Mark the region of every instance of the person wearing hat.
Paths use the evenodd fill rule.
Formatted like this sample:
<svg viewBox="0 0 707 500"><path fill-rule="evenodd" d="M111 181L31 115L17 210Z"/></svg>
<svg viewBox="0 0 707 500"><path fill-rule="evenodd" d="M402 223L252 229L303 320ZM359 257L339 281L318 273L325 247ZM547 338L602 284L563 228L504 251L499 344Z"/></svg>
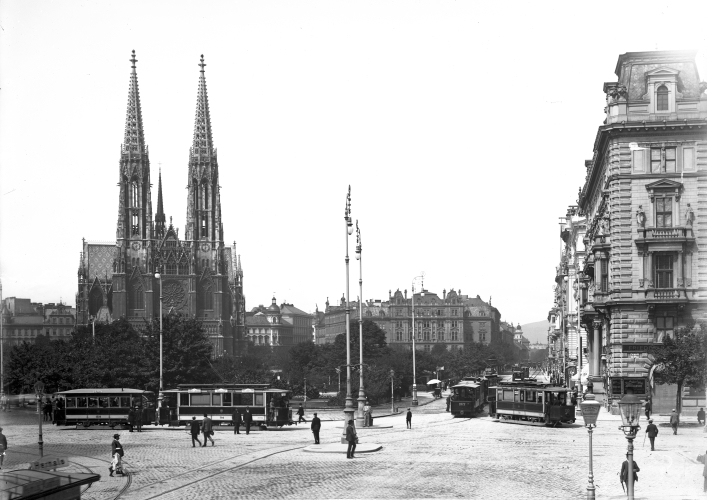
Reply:
<svg viewBox="0 0 707 500"><path fill-rule="evenodd" d="M356 431L353 420L349 420L348 425L346 429L346 440L348 444L347 449L347 458L351 459L355 458L354 454L358 440Z"/></svg>
<svg viewBox="0 0 707 500"><path fill-rule="evenodd" d="M677 436L677 431L679 424L679 415L674 408L670 416L670 424L673 430L673 434Z"/></svg>
<svg viewBox="0 0 707 500"><path fill-rule="evenodd" d="M311 422L311 429L314 436L315 444L320 444L319 438L319 434L321 427L321 420L318 418L317 413L314 413L314 416Z"/></svg>
<svg viewBox="0 0 707 500"><path fill-rule="evenodd" d="M5 452L7 448L7 443L6 436L2 433L3 429L4 428L0 427L0 470L2 467L5 456Z"/></svg>
<svg viewBox="0 0 707 500"><path fill-rule="evenodd" d="M411 429L411 427L412 413L410 408L409 407L406 416L406 424L408 429Z"/></svg>
<svg viewBox="0 0 707 500"><path fill-rule="evenodd" d="M193 416L190 425L190 431L192 443L192 446L195 447L195 440L201 448L201 442L199 439L200 430L201 426L201 422L196 420L196 416Z"/></svg>
<svg viewBox="0 0 707 500"><path fill-rule="evenodd" d="M629 467L628 459L629 455L627 452L626 456L626 460L623 462L620 474L620 479L621 483L625 483L628 484L628 465ZM634 488L637 481L638 481L638 477L637 473L640 469L634 459L633 462L633 482ZM628 488L626 488L627 492L628 495Z"/></svg>
<svg viewBox="0 0 707 500"><path fill-rule="evenodd" d="M653 419L648 420L649 424L645 431L650 441L651 445L651 451L655 451L654 448L654 442L659 432L657 426L653 423Z"/></svg>
<svg viewBox="0 0 707 500"><path fill-rule="evenodd" d="M700 409L697 414L698 422L699 425L704 426L705 424L705 413L704 408L700 408Z"/></svg>
<svg viewBox="0 0 707 500"><path fill-rule="evenodd" d="M124 475L122 465L122 459L124 452L122 445L119 441L120 435L118 434L114 434L114 439L112 443L112 461L109 467L110 476L113 477L114 472L121 475Z"/></svg>

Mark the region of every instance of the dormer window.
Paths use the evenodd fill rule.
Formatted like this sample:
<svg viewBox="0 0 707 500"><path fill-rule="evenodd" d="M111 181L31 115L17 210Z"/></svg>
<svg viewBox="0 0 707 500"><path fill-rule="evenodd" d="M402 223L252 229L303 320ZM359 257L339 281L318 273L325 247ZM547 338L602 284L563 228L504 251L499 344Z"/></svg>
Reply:
<svg viewBox="0 0 707 500"><path fill-rule="evenodd" d="M668 89L665 85L661 85L656 92L656 111L669 111L669 105L668 96L669 92Z"/></svg>

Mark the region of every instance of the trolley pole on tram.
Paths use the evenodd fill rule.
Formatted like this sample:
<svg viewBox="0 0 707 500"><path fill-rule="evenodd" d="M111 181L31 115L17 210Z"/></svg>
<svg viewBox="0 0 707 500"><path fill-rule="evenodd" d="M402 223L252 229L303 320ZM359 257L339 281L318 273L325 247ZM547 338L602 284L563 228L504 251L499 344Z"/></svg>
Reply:
<svg viewBox="0 0 707 500"><path fill-rule="evenodd" d="M349 284L349 237L353 232L353 226L351 218L351 189L349 184L346 200L345 211L345 234L346 240L345 244L346 250L345 256L346 278L346 305L345 309L346 347L347 359L346 368L347 372L346 389L345 410L344 408L345 420L341 440L341 444L347 444L346 437L346 430L348 422L354 419L355 408L353 402L351 384L351 376L350 319Z"/></svg>
<svg viewBox="0 0 707 500"><path fill-rule="evenodd" d="M358 409L358 414L356 420L357 427L363 427L365 424L364 420L365 416L365 412L364 408L366 400L364 385L363 345L363 326L362 304L363 300L362 287L362 254L361 235L357 219L356 224L357 245L355 253L356 258L359 262L359 345L360 364L359 369L359 382Z"/></svg>
<svg viewBox="0 0 707 500"><path fill-rule="evenodd" d="M419 278L423 281L425 275L423 271L421 275L414 277L412 281L412 340L413 362L413 378L412 401L412 406L417 406L418 404L417 394L416 373L416 357L415 334L415 309L414 305L415 285L415 280Z"/></svg>

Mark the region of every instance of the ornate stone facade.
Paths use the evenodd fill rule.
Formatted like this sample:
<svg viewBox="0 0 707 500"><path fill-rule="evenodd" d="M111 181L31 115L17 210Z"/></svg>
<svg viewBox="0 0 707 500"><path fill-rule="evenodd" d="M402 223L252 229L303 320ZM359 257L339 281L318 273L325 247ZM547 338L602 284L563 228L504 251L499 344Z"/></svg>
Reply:
<svg viewBox="0 0 707 500"><path fill-rule="evenodd" d="M152 217L149 150L145 143L136 69L136 58L133 50L125 134L120 156L118 218L115 243L83 242L78 273L77 313L79 324L86 324L93 318L107 323L122 316L138 326L160 314L160 282L162 286L162 314L177 313L196 317L202 321L214 345L214 354L234 353L245 336L245 300L243 292L243 273L234 243L232 247L224 245L217 152L213 144L203 57L201 58L193 141L189 154L186 228L183 241L171 220L167 226L163 205L161 170L159 176L157 213Z"/></svg>

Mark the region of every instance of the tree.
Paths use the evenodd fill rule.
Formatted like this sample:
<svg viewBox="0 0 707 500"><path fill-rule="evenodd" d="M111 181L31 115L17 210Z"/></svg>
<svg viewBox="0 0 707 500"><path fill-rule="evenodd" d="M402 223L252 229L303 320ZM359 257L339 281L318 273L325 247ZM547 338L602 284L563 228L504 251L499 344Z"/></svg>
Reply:
<svg viewBox="0 0 707 500"><path fill-rule="evenodd" d="M681 328L676 330L674 337L666 337L663 344L654 351L655 376L658 383L676 384L677 388L676 401L676 408L680 413L682 389L685 383L703 386L707 380L707 321L697 325L692 325L686 328Z"/></svg>

